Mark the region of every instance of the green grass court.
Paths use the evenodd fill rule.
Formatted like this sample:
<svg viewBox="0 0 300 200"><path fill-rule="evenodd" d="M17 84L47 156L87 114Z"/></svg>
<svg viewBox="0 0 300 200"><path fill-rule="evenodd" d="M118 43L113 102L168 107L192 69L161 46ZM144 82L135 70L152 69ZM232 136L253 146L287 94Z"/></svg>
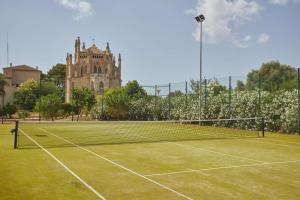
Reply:
<svg viewBox="0 0 300 200"><path fill-rule="evenodd" d="M19 132L19 149L13 149L13 135L9 132L15 124L5 124L0 126L0 199L146 199L300 199L300 136L266 133L265 137L260 137L258 132L223 128L191 125L142 123L103 123L99 122L87 123L30 123L26 124L21 122Z"/></svg>

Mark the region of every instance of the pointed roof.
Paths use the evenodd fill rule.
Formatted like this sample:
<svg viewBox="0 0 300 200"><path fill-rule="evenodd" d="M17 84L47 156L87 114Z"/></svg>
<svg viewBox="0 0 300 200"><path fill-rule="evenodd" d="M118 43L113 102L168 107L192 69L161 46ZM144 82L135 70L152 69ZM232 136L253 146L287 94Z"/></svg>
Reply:
<svg viewBox="0 0 300 200"><path fill-rule="evenodd" d="M97 53L101 53L102 51L94 44L86 50L90 51L89 52Z"/></svg>

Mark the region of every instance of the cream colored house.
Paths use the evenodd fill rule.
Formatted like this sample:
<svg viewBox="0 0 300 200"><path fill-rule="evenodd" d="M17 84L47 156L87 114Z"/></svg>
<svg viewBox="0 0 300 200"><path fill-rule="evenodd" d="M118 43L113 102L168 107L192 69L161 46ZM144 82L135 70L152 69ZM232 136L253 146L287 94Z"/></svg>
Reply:
<svg viewBox="0 0 300 200"><path fill-rule="evenodd" d="M85 43L81 44L79 36L75 41L75 46L74 63L73 61L72 54L67 53L66 62L65 101L66 103L70 102L71 98L71 90L75 88L79 88L86 87L94 90L95 95L102 94L105 88L120 87L121 85L121 54L118 55L118 62L116 65L115 57L111 52L108 42L105 50L101 50L94 44L90 47L86 49Z"/></svg>
<svg viewBox="0 0 300 200"><path fill-rule="evenodd" d="M8 103L12 104L13 102L13 97L14 93L21 83L25 82L27 80L32 79L38 82L40 81L40 79L42 71L38 70L37 66L36 68L35 68L25 65L12 66L12 64L11 63L10 67L3 68L3 74L7 83L5 87L5 91L4 106ZM2 107L2 99L0 102L0 106Z"/></svg>

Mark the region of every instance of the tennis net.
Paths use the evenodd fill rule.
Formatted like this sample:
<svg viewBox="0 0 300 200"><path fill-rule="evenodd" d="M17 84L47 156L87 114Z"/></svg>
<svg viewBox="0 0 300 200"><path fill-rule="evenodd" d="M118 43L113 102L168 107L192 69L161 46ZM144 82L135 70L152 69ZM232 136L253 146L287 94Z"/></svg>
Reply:
<svg viewBox="0 0 300 200"><path fill-rule="evenodd" d="M37 146L33 140L45 147L59 147L79 145L93 145L114 144L133 143L152 142L175 141L194 140L217 139L228 139L246 137L258 137L263 136L264 122L263 118L242 118L240 119L226 119L204 120L186 120L164 121L112 121L78 122L51 122L31 123L21 122L18 134L18 148L28 148Z"/></svg>

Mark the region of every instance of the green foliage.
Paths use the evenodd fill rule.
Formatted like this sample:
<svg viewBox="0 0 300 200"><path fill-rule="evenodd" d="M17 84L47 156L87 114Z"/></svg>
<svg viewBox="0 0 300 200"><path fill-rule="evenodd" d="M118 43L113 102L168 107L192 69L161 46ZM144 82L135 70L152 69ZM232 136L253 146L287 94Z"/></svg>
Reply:
<svg viewBox="0 0 300 200"><path fill-rule="evenodd" d="M118 119L118 120L130 118L131 119L137 119L138 114L132 109L130 109L131 105L132 107L131 102L137 101L140 99L144 99L139 102L143 102L146 98L147 100L147 94L145 90L140 86L136 80L132 81L129 81L124 88L112 88L107 90L101 99L101 103L98 103L98 108L94 108L95 115L99 116L99 112L103 109L100 107L102 102L102 98L103 98L104 108L104 112L100 114L102 114L102 118L114 119Z"/></svg>
<svg viewBox="0 0 300 200"><path fill-rule="evenodd" d="M85 109L88 111L90 111L95 103L96 103L96 101L93 90L89 89L85 87L84 87L80 89L73 89L72 92L72 103L78 110L78 115L77 120L79 120L79 115L80 115L82 110Z"/></svg>
<svg viewBox="0 0 300 200"><path fill-rule="evenodd" d="M3 113L4 111L5 110L2 111L3 108L4 110L4 102L5 92L5 87L7 84L7 83L4 79L3 75L1 73L0 78L0 94L2 101L1 115L2 114L5 114Z"/></svg>
<svg viewBox="0 0 300 200"><path fill-rule="evenodd" d="M25 120L29 115L29 112L25 110L19 110L18 113L19 118L21 118Z"/></svg>
<svg viewBox="0 0 300 200"><path fill-rule="evenodd" d="M238 91L244 91L246 88L245 84L240 80L237 80L236 85L236 86L235 90Z"/></svg>
<svg viewBox="0 0 300 200"><path fill-rule="evenodd" d="M253 89L258 87L259 83L259 77L260 75L262 89L268 91L273 92L277 90L282 89L291 90L297 88L297 73L296 69L290 66L279 63L281 62L276 61L272 61L267 63L263 63L259 70L252 70L249 74L248 72L247 79L246 88L249 89Z"/></svg>
<svg viewBox="0 0 300 200"><path fill-rule="evenodd" d="M4 115L9 116L7 117L12 118L12 115L16 113L17 112L17 108L13 103L12 105L8 103L4 108Z"/></svg>
<svg viewBox="0 0 300 200"><path fill-rule="evenodd" d="M42 96L40 100L36 105L35 110L40 110L40 111L44 117L53 119L52 120L52 121L58 116L60 107L61 105L61 100L59 96L55 94L50 94L46 96Z"/></svg>
<svg viewBox="0 0 300 200"><path fill-rule="evenodd" d="M63 100L64 102L64 88L57 87L57 86L53 81L47 80L42 80L41 83L40 87L41 87L39 92L36 94L38 98L40 96L38 95L45 96L49 94L57 94L55 95L60 96L62 102Z"/></svg>
<svg viewBox="0 0 300 200"><path fill-rule="evenodd" d="M37 81L33 80L28 80L24 82L23 82L20 86L16 91L14 95L15 99L14 97L15 104L19 105L21 109L32 110L36 104L40 96L42 97L51 94L55 94L55 95L60 97L62 103L63 99L63 90L55 85L54 82L47 80L42 80L40 84Z"/></svg>
<svg viewBox="0 0 300 200"><path fill-rule="evenodd" d="M7 83L1 75L0 78L0 96L4 96L5 95L5 91L4 88L7 84Z"/></svg>
<svg viewBox="0 0 300 200"><path fill-rule="evenodd" d="M113 119L117 119L119 120L124 119L128 116L129 104L130 97L126 88L112 88L108 90L105 92L103 99L105 107L105 110L109 118Z"/></svg>
<svg viewBox="0 0 300 200"><path fill-rule="evenodd" d="M47 74L47 79L53 80L56 86L61 87L59 88L64 88L65 84L66 70L66 66L67 65L59 63L51 67L53 68L49 70Z"/></svg>
<svg viewBox="0 0 300 200"><path fill-rule="evenodd" d="M127 93L130 98L141 98L146 96L147 94L145 90L140 86L136 80L132 80L134 81L130 81L126 84L125 89Z"/></svg>
<svg viewBox="0 0 300 200"><path fill-rule="evenodd" d="M36 103L38 96L37 98L38 88L38 83L34 80L30 79L22 83L20 86L16 91L14 95L14 100L16 105L19 105L21 109L32 110L34 107Z"/></svg>

